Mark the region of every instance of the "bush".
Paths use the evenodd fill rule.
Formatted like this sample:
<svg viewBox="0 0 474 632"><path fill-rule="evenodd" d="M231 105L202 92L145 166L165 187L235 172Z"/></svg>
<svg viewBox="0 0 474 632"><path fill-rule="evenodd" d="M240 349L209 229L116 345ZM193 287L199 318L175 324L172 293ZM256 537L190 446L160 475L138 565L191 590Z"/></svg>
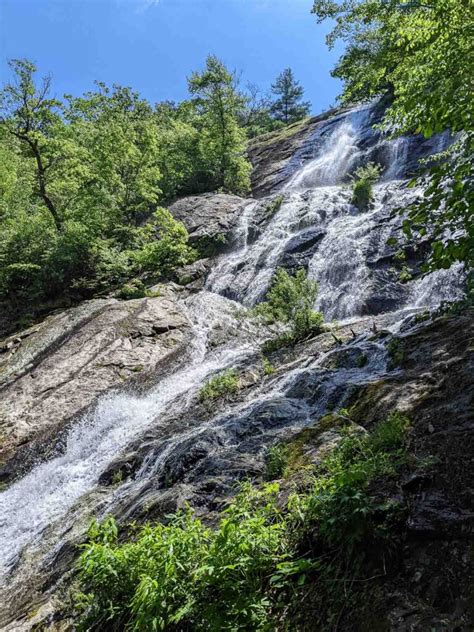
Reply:
<svg viewBox="0 0 474 632"><path fill-rule="evenodd" d="M350 582L362 575L360 562L364 555L371 554L374 541L388 546L391 536L388 526L395 508L371 496L369 487L378 477L395 475L404 460L404 443L409 421L396 411L385 421L375 426L372 434L359 434L348 429L334 450L318 465L309 489L292 494L284 508L278 500L278 484L265 485L260 490L245 482L215 528L207 528L189 510L176 514L168 523L144 526L130 541L119 541L116 524L110 517L100 526L93 522L78 563L81 592L75 597L81 614L80 630L132 629L137 631L162 630L278 630L286 619L302 608L300 588L310 574L314 585L312 599L321 604L320 617L327 619L339 613L346 597L340 583L348 578L339 571L350 574ZM285 466L285 448L276 446L269 450L268 462L278 475ZM322 627L312 620L314 629Z"/></svg>
<svg viewBox="0 0 474 632"><path fill-rule="evenodd" d="M126 300L143 298L147 295L147 291L145 286L143 282L139 279L133 279L122 286L117 295L120 298Z"/></svg>
<svg viewBox="0 0 474 632"><path fill-rule="evenodd" d="M90 539L79 560L79 578L84 591L77 596L77 605L84 615L79 629L133 629L138 631L198 629L207 630L264 630L269 622L269 601L265 596L265 587L268 583L268 576L283 558L285 526L275 507L276 486L267 486L260 492L247 484L222 516L219 526L213 530L208 529L189 511L179 513L166 525L147 526L138 533L134 542L118 544L116 524L110 518L100 527L93 523L90 532Z"/></svg>
<svg viewBox="0 0 474 632"><path fill-rule="evenodd" d="M199 401L202 403L210 403L219 399L227 399L232 395L238 392L239 388L239 382L237 372L233 369L229 369L210 379L200 391L199 394Z"/></svg>
<svg viewBox="0 0 474 632"><path fill-rule="evenodd" d="M265 301L253 308L253 314L262 318L265 323L269 324L277 322L289 325L290 331L275 339L267 342L263 348L267 352L295 342L310 334L320 333L324 321L322 314L313 310L313 306L316 299L318 288L317 283L308 279L304 269L300 269L291 277L286 270L279 268L276 273Z"/></svg>
<svg viewBox="0 0 474 632"><path fill-rule="evenodd" d="M154 213L153 220L146 228L146 242L142 249L134 256L140 269L162 275L166 274L178 267L192 262L195 258L195 251L188 246L188 234L183 224L175 219L166 209L160 208Z"/></svg>
<svg viewBox="0 0 474 632"><path fill-rule="evenodd" d="M366 165L358 168L352 178L352 203L356 205L359 210L367 210L373 198L373 193L372 186L378 179L380 175L381 166L374 163L369 163Z"/></svg>
<svg viewBox="0 0 474 632"><path fill-rule="evenodd" d="M288 464L289 456L289 448L283 444L276 444L268 449L265 459L265 476L266 480L274 480L282 477L284 474Z"/></svg>
<svg viewBox="0 0 474 632"><path fill-rule="evenodd" d="M0 294L8 298L15 297L22 298L27 296L34 298L40 289L41 285L41 266L30 263L17 263L8 265L0 270Z"/></svg>

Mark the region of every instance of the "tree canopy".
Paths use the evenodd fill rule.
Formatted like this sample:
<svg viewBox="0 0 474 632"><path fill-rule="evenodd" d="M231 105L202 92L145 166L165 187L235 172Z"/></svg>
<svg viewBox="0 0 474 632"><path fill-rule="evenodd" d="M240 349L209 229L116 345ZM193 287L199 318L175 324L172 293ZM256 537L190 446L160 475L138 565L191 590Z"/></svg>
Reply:
<svg viewBox="0 0 474 632"><path fill-rule="evenodd" d="M310 108L310 103L302 101L304 90L302 86L295 79L291 68L285 68L272 85L272 92L276 97L270 108L271 112L276 119L288 124L295 122L308 115Z"/></svg>

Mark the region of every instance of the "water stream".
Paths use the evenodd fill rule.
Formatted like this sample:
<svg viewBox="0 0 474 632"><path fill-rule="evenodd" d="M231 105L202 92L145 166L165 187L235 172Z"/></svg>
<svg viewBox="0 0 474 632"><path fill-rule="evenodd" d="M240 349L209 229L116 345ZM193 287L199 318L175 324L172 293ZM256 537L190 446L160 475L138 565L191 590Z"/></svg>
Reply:
<svg viewBox="0 0 474 632"><path fill-rule="evenodd" d="M163 423L175 413L192 405L193 397L207 378L218 371L246 361L257 352L259 336L243 334L217 346L208 344L215 327L243 328L235 321L236 302L250 307L263 297L277 268L288 255L307 243L311 245L305 263L310 277L318 281L320 289L315 307L323 312L327 320L352 318L384 310L383 305L403 316L404 311L454 299L460 291L460 268L439 272L401 286L388 278L389 271L384 263L387 239L398 231L399 219L390 217L390 209L413 198L419 192L406 189L400 175L408 150L407 140L392 141L391 160L380 184L375 187L375 202L368 212L360 214L351 203L350 189L344 184L348 174L364 155L365 149L360 148L370 115L370 106L349 112L336 123L328 122L328 131L315 157L300 168L281 191L285 201L256 238L251 238L250 225L263 203L257 202L246 206L237 229L237 244L234 250L220 257L208 278L205 290L180 301L193 327L193 343L188 355L174 372L162 378L151 391L142 396L120 392L107 394L69 433L64 453L37 466L0 495L0 575L7 581L9 572L23 550L40 547L45 529L63 520L84 495L96 487L101 474L112 461L148 428ZM205 431L203 427L182 432L169 442L158 460L145 461L135 480L126 483L112 495L108 505L122 501L132 485L137 493L149 476L154 475L176 444ZM286 393L304 367L296 367L282 377L274 379L271 390L254 392L252 400L240 405L242 410ZM380 366L369 365L364 371L380 370Z"/></svg>

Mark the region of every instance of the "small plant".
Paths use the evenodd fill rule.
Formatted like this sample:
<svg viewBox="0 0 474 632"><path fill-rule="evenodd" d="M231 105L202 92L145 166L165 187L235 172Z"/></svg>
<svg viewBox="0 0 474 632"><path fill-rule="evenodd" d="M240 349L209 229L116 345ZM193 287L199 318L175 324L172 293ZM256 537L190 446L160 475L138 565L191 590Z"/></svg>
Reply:
<svg viewBox="0 0 474 632"><path fill-rule="evenodd" d="M266 376L270 376L274 374L275 373L275 369L268 359L264 357L262 362L263 366L264 375Z"/></svg>
<svg viewBox="0 0 474 632"><path fill-rule="evenodd" d="M117 485L121 483L123 479L123 473L121 469L114 471L111 481L112 480L112 485Z"/></svg>
<svg viewBox="0 0 474 632"><path fill-rule="evenodd" d="M402 262L406 261L406 254L403 250L399 250L398 252L394 254L393 259L397 262Z"/></svg>
<svg viewBox="0 0 474 632"><path fill-rule="evenodd" d="M352 177L352 201L357 207L361 211L368 209L373 199L373 185L379 178L381 169L380 165L371 162L357 169Z"/></svg>
<svg viewBox="0 0 474 632"><path fill-rule="evenodd" d="M289 458L289 448L283 444L276 444L268 449L265 460L265 479L269 481L283 477L288 464Z"/></svg>
<svg viewBox="0 0 474 632"><path fill-rule="evenodd" d="M404 359L404 353L403 342L398 338L392 338L387 345L387 349L390 359L389 368L394 368L401 365Z"/></svg>
<svg viewBox="0 0 474 632"><path fill-rule="evenodd" d="M282 204L284 200L284 195L279 194L266 204L265 209L265 215L269 218L273 216L280 209Z"/></svg>
<svg viewBox="0 0 474 632"><path fill-rule="evenodd" d="M139 279L132 279L121 287L117 294L118 298L125 300L144 298L147 294L146 288L143 282Z"/></svg>
<svg viewBox="0 0 474 632"><path fill-rule="evenodd" d="M302 607L299 590L309 574L314 586L312 597L322 604L320 615L327 618L339 613L347 598L337 592L345 578L367 580L364 574L364 555L373 555L374 546L379 546L383 553L395 539L389 525L400 515L400 508L391 501L384 503L370 493L370 486L378 477L393 477L404 462L406 435L410 422L398 412L393 412L386 420L376 425L371 433L362 434L351 429L341 430L342 436L336 447L317 465L308 488L292 494L284 505L278 495L279 487L275 482L259 488L245 482L214 528L206 527L189 509L169 517L166 524L146 525L129 540L119 539L116 522L110 517L100 525L93 522L89 530L89 542L84 545L78 564L80 592L76 594L76 604L81 615L79 630L99 629L131 629L141 632L152 630L279 630L282 623L290 623L291 609ZM284 474L289 454L288 447L278 444L267 452L267 473L273 478Z"/></svg>
<svg viewBox="0 0 474 632"><path fill-rule="evenodd" d="M398 280L402 283L405 283L410 281L413 277L410 269L407 265L403 265L400 271L398 276Z"/></svg>
<svg viewBox="0 0 474 632"><path fill-rule="evenodd" d="M228 399L233 395L239 391L239 381L237 373L234 369L229 369L212 378L202 387L199 393L199 400L201 403L208 404L220 399Z"/></svg>
<svg viewBox="0 0 474 632"><path fill-rule="evenodd" d="M428 310L424 310L423 312L416 314L414 319L415 323L419 323L424 322L430 319L432 313Z"/></svg>
<svg viewBox="0 0 474 632"><path fill-rule="evenodd" d="M292 276L282 268L278 268L265 301L256 306L253 310L253 314L262 318L265 323L269 324L277 322L289 325L290 330L278 338L267 342L264 346L265 351L274 350L303 339L307 335L321 333L323 322L323 317L321 313L314 311L313 306L317 296L318 286L316 282L308 279L304 269L300 269Z"/></svg>

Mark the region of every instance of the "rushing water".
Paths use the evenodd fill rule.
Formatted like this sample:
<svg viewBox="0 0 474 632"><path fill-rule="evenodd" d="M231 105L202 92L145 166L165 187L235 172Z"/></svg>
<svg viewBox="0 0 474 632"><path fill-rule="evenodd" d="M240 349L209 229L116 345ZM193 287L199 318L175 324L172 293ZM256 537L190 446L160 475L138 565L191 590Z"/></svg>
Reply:
<svg viewBox="0 0 474 632"><path fill-rule="evenodd" d="M366 313L376 291L377 281L370 262L383 260L387 239L397 231L400 222L386 210L409 201L418 192L408 191L400 179L408 150L408 140L389 141L389 163L381 183L375 187L375 202L367 213L359 213L350 202L350 189L343 182L366 151L360 148L361 136L367 128L371 108L362 108L350 112L330 127L315 157L298 170L283 189L284 202L253 242L249 227L264 203L256 202L246 206L237 229L237 247L219 259L208 279L205 291L181 302L193 326L193 343L188 356L174 372L166 376L145 396L122 393L111 393L101 399L96 407L70 430L64 452L51 460L40 464L0 495L0 573L6 574L25 547L38 547L41 543L42 533L50 525L63 519L82 496L96 487L101 472L141 433L176 411L187 407L206 378L217 371L237 364L254 355L259 342L258 338L242 335L218 346L210 345L209 338L216 327L239 327L234 318L235 303L223 296L231 297L243 305L252 305L263 297L276 268L280 265L295 239L303 240L310 230L313 247L306 264L310 277L318 281L320 289L316 305L328 319L346 319ZM393 311L430 306L456 297L459 290L459 268L436 273L409 283L402 290L394 281L390 304ZM275 384L272 394L283 392L302 368L298 368ZM153 468L145 461L137 480L145 480ZM269 395L256 392L262 400ZM175 446L171 440L168 452Z"/></svg>

